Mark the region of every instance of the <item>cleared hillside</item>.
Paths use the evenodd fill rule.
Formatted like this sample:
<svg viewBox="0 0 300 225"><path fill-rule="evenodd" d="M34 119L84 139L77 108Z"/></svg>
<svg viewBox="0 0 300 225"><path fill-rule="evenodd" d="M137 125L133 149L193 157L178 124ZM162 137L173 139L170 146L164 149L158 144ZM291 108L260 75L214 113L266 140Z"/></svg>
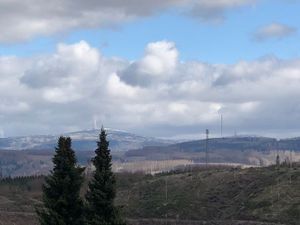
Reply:
<svg viewBox="0 0 300 225"><path fill-rule="evenodd" d="M132 182L125 186L125 181L120 182L119 202L127 207L124 208L126 216L132 218L170 218L188 220L247 220L256 221L279 222L290 224L299 224L300 218L300 169L283 168L276 170L273 166L268 168L234 169L213 169L161 175L152 177L150 176L143 178L142 181Z"/></svg>
<svg viewBox="0 0 300 225"><path fill-rule="evenodd" d="M299 224L300 218L300 167L294 168L282 167L278 170L274 167L266 168L234 169L226 168L214 168L204 169L196 168L189 170L156 175L134 174L118 174L118 191L117 204L121 207L124 214L129 220L130 224L165 224L167 218L169 224L205 224L203 221L211 221L206 224L266 224ZM0 221L6 225L14 224L18 225L27 224L36 224L35 220L34 207L40 205L42 177L37 178L3 179L0 184Z"/></svg>

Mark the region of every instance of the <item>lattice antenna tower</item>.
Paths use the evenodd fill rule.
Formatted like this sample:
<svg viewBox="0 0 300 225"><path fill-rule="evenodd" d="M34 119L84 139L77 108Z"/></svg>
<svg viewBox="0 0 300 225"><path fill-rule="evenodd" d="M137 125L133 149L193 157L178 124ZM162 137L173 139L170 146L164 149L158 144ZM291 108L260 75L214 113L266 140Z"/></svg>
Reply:
<svg viewBox="0 0 300 225"><path fill-rule="evenodd" d="M222 114L221 114L220 118L221 116L220 121L220 128L221 138L223 138L223 116Z"/></svg>
<svg viewBox="0 0 300 225"><path fill-rule="evenodd" d="M208 167L209 159L209 148L208 144L209 140L209 131L210 130L206 129L206 158L205 156L206 160L206 167Z"/></svg>

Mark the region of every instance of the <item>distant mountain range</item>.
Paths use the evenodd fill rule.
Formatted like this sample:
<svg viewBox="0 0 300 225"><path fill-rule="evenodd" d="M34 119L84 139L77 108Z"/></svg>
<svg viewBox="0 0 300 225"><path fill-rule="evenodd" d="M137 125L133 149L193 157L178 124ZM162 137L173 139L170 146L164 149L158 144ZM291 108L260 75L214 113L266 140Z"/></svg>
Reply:
<svg viewBox="0 0 300 225"><path fill-rule="evenodd" d="M121 151L136 150L146 153L178 151L181 152L201 152L205 151L206 140L200 140L180 142L180 141L141 136L124 131L113 129L107 129L108 137L112 151ZM252 150L260 151L277 150L289 150L300 151L300 138L283 139L279 140L274 138L251 136L236 136L232 137L218 138L209 139L209 148L211 151L218 150L237 150L241 151ZM59 135L34 135L30 136L0 138L0 150L53 150L56 145ZM95 150L96 144L100 130L98 129L93 129L67 133L63 134L65 136L71 136L73 143L73 149L81 151Z"/></svg>
<svg viewBox="0 0 300 225"><path fill-rule="evenodd" d="M116 167L134 169L139 172L146 165L158 165L157 161L161 161L160 165L174 165L167 163L174 162L180 162L184 164L187 162L198 164L206 163L206 140L200 140L180 142L169 140L141 136L119 130L107 129L111 149L114 163ZM244 136L217 138L209 139L208 143L209 155L209 163L234 164L239 164L247 166L262 166L274 164L278 153L280 160L284 161L290 158L295 162L300 160L300 138L277 140L273 138ZM0 168L3 176L24 176L42 174L47 174L52 167L52 161L53 153L59 135L37 135L22 137L0 138ZM63 135L72 137L73 143L73 149L77 151L76 155L79 163L84 166L94 155L96 144L100 130L86 130L69 133ZM284 150L291 150L296 151L293 153Z"/></svg>
<svg viewBox="0 0 300 225"><path fill-rule="evenodd" d="M125 131L116 130L112 129L107 129L108 137L109 142L110 140L110 147L112 151L125 151L133 149L137 149L142 148L146 146L164 146L176 143L176 141L136 135ZM53 150L56 145L59 135L31 135L33 136L14 137L4 138L0 138L0 150ZM91 130L87 130L68 133L62 134L65 136L69 136L72 138L73 148L75 150L83 151L94 150L96 147L96 142L98 138L100 131L99 129L95 129Z"/></svg>
<svg viewBox="0 0 300 225"><path fill-rule="evenodd" d="M263 137L251 136L234 136L236 137L213 138L208 140L208 149L211 151L229 150L234 151L242 151L253 150L265 152L271 150L285 150L300 151L300 138L282 139L278 140L274 138ZM206 139L201 139L203 140L198 140L182 142L168 145L169 146L162 146L158 147L146 146L141 149L132 151L130 152L144 151L155 152L153 151L162 152L174 151L185 152L204 152L206 149Z"/></svg>
<svg viewBox="0 0 300 225"><path fill-rule="evenodd" d="M283 160L290 156L285 153L287 150L296 151L293 155L295 161L300 157L300 138L286 139L278 140L274 138L245 136L241 137L235 137L217 138L209 139L208 142L209 158L210 162L231 163L240 163L256 165L267 165L275 161L277 151L280 152L281 159ZM194 141L183 142L164 146L158 146L154 147L150 146L146 146L140 149L127 151L125 154L126 159L141 160L167 160L186 159L204 163L206 159L205 151L206 153L206 140L196 140Z"/></svg>

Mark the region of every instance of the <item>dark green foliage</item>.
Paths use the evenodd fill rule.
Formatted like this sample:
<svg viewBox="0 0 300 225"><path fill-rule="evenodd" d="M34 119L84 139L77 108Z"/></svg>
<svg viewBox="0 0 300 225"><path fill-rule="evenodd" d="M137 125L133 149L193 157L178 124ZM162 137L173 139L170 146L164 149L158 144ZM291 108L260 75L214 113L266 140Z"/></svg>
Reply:
<svg viewBox="0 0 300 225"><path fill-rule="evenodd" d="M91 181L89 184L89 188L86 194L86 198L87 202L86 207L86 223L89 225L119 225L124 223L120 218L117 208L114 205L114 201L116 194L116 182L115 177L112 171L112 159L109 148L109 143L106 139L107 134L102 127L99 138L101 140L97 143L98 147L95 151L96 155L93 160L93 163L96 169L94 173Z"/></svg>
<svg viewBox="0 0 300 225"><path fill-rule="evenodd" d="M49 176L45 180L45 184L43 187L43 200L44 208L40 210L37 210L41 225L83 225L83 203L80 197L80 189L83 182L82 174L85 169L78 167L74 151L71 148L71 138L60 137L58 141L58 146L56 149L55 155L53 159L54 167Z"/></svg>
<svg viewBox="0 0 300 225"><path fill-rule="evenodd" d="M280 165L280 158L278 154L277 153L276 161L276 165L279 169Z"/></svg>

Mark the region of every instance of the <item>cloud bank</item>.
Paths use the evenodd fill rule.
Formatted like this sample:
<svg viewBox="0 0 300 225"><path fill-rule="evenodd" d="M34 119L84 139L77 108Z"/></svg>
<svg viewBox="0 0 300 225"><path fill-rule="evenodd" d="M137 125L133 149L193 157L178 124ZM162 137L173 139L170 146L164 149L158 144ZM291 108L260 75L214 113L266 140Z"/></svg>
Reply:
<svg viewBox="0 0 300 225"><path fill-rule="evenodd" d="M110 27L114 27L125 22L139 18L149 16L167 9L175 8L179 8L179 11L184 12L205 21L214 21L223 19L226 11L232 9L251 4L255 1L251 0L166 0L162 1L158 0L91 0L87 1L75 0L63 0L41 1L29 0L25 1L11 0L0 0L0 26L1 30L0 37L0 42L7 43L13 43L31 39L37 36L45 36L55 34L61 32L66 32L75 29L82 29Z"/></svg>
<svg viewBox="0 0 300 225"><path fill-rule="evenodd" d="M300 88L300 59L286 60L275 58L264 58L253 61L243 61L230 65L209 64L199 61L181 61L179 52L174 42L164 41L150 43L146 46L143 57L132 61L115 57L111 58L106 57L97 49L83 41L71 45L59 44L54 54L28 58L8 57L0 57L0 117L1 129L5 131L5 135L14 135L38 133L56 133L93 127L94 118L106 126L135 131L156 136L169 136L197 132L209 128L216 133L219 126L220 113L224 118L224 131L232 135L234 131L253 132L259 130L266 133L275 130L280 131L280 135L288 129L298 129L300 124Z"/></svg>
<svg viewBox="0 0 300 225"><path fill-rule="evenodd" d="M207 0L200 0L196 1L193 1L194 4L193 4L189 13L190 15L203 21L216 22L220 22L224 20L226 11L246 6L252 5L257 2L255 1L257 0L213 0L215 1Z"/></svg>

